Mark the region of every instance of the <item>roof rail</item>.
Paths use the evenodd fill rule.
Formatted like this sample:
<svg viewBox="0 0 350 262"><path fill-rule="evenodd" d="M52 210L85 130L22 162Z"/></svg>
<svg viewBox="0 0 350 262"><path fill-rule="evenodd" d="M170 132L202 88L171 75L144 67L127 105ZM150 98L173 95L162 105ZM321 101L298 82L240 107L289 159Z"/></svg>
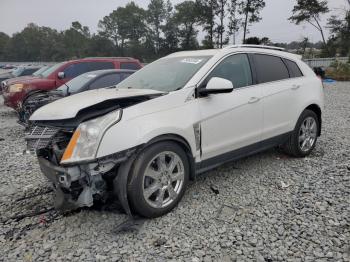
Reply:
<svg viewBox="0 0 350 262"><path fill-rule="evenodd" d="M234 48L255 48L268 49L281 51L285 51L285 49L280 47L270 46L262 45L246 44L241 44L237 45L231 45L224 47L225 49Z"/></svg>
<svg viewBox="0 0 350 262"><path fill-rule="evenodd" d="M86 57L82 59L123 59L130 60L134 60L134 58L130 57Z"/></svg>

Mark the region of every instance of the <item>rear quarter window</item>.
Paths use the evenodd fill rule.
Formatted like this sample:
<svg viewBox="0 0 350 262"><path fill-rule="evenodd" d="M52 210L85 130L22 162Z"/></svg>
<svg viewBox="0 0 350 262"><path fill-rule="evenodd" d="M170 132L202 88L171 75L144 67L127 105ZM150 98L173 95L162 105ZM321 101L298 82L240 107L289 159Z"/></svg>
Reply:
<svg viewBox="0 0 350 262"><path fill-rule="evenodd" d="M89 89L96 89L113 86L117 84L121 81L121 74L110 74L101 77L97 79L92 83L90 84Z"/></svg>
<svg viewBox="0 0 350 262"><path fill-rule="evenodd" d="M300 69L297 64L293 61L286 59L284 59L284 61L286 64L288 68L290 75L290 77L299 77L303 76L303 75Z"/></svg>
<svg viewBox="0 0 350 262"><path fill-rule="evenodd" d="M280 57L270 55L258 54L254 54L254 63L256 70L258 81L259 83L263 83L281 80L289 78L289 74L288 70L286 66Z"/></svg>

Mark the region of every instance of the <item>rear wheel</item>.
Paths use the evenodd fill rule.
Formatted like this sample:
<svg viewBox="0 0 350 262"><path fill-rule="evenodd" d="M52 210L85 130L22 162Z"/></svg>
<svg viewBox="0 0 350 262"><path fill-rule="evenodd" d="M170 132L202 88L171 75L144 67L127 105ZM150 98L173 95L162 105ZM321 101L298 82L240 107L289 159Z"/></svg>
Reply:
<svg viewBox="0 0 350 262"><path fill-rule="evenodd" d="M305 110L301 115L298 120L294 130L292 134L289 139L284 146L284 150L286 153L296 157L303 157L309 155L314 148L316 144L317 138L319 131L319 121L317 115L313 111L309 110Z"/></svg>
<svg viewBox="0 0 350 262"><path fill-rule="evenodd" d="M174 208L181 199L188 183L189 173L189 165L186 153L180 146L172 142L161 142L150 146L140 154L134 164L131 175L131 180L128 189L128 195L132 208L139 214L145 217L157 217L165 214Z"/></svg>

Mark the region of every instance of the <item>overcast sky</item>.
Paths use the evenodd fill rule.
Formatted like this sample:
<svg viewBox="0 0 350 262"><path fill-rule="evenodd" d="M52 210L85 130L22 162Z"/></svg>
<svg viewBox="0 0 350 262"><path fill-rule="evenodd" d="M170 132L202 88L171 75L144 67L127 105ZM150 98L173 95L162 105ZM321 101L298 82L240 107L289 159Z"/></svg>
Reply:
<svg viewBox="0 0 350 262"><path fill-rule="evenodd" d="M76 20L89 27L92 32L97 32L97 22L103 17L119 6L124 6L129 0L0 0L0 31L4 32L11 35L15 32L21 31L28 23L33 22L41 26L47 26L61 30L69 28L71 23ZM266 6L262 12L262 21L253 25L249 28L250 32L248 36L267 36L274 42L289 42L295 40L301 40L305 35L314 42L322 39L319 34L311 25L303 25L297 26L291 23L286 19L291 15L291 11L296 0L265 0ZM347 5L345 0L328 0L331 14L341 14ZM147 7L149 0L135 0L136 3L143 7ZM325 25L329 15L323 18L323 25ZM183 2L180 0L173 0L172 4ZM236 39L241 40L241 33ZM200 39L204 36L200 34ZM326 32L327 37L329 32Z"/></svg>

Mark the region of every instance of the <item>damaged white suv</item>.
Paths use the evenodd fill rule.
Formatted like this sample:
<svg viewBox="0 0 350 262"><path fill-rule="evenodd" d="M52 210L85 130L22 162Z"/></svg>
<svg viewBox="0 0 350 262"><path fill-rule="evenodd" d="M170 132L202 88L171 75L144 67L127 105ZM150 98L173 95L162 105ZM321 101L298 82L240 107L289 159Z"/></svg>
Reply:
<svg viewBox="0 0 350 262"><path fill-rule="evenodd" d="M276 146L283 147L288 154L298 157L307 156L314 148L321 129L321 113L323 109L323 87L321 81L307 65L296 55L270 47L242 45L213 50L189 51L175 53L153 62L114 87L89 91L58 100L37 110L30 119L32 127L26 136L28 149L36 153L43 173L53 184L56 192L55 205L61 210L93 205L94 200L105 201L115 196L129 215L135 213L147 217L157 217L170 211L182 198L189 180L194 179L196 175L224 163Z"/></svg>

